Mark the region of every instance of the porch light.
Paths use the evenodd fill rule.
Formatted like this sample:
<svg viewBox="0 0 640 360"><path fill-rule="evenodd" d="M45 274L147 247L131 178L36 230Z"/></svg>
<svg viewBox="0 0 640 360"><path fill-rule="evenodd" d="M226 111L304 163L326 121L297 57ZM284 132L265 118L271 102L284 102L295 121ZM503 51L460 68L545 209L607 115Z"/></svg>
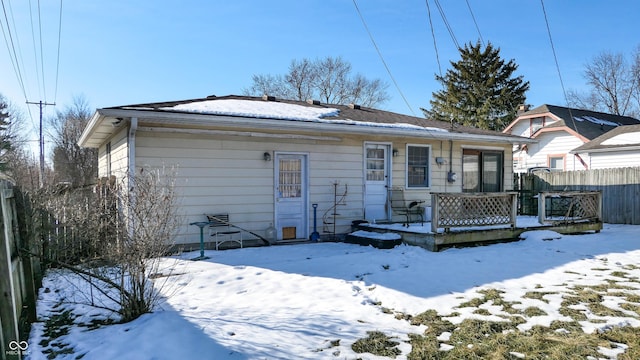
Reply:
<svg viewBox="0 0 640 360"><path fill-rule="evenodd" d="M395 147L392 151L392 155L393 157L397 157L399 154L399 153L398 149L395 149Z"/></svg>
<svg viewBox="0 0 640 360"><path fill-rule="evenodd" d="M267 162L271 161L271 154L268 152L264 152L263 156L263 160Z"/></svg>

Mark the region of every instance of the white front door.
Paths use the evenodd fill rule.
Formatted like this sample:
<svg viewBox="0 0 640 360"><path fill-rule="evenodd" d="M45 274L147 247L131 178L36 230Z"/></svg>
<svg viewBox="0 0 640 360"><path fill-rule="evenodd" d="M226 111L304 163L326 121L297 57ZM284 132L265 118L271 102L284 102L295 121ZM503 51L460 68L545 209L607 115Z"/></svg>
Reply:
<svg viewBox="0 0 640 360"><path fill-rule="evenodd" d="M307 154L299 154L276 153L275 166L275 224L278 240L283 240L306 239L308 230L307 222L308 218L307 203Z"/></svg>
<svg viewBox="0 0 640 360"><path fill-rule="evenodd" d="M383 144L367 143L365 146L364 156L365 168L365 197L364 201L365 205L365 219L371 222L378 220L386 220L389 218L388 213L387 201L388 189L390 183L389 172L389 161L388 157L390 146L389 144Z"/></svg>

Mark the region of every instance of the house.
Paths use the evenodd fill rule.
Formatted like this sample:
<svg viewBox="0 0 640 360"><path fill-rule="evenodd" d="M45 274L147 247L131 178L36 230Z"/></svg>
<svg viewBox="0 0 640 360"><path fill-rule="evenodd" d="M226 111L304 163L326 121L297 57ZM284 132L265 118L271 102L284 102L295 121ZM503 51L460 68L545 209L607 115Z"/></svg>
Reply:
<svg viewBox="0 0 640 360"><path fill-rule="evenodd" d="M503 133L522 136L539 140L534 144L526 144L514 148L514 172L526 172L530 169L542 167L560 171L581 170L591 169L590 152L571 152L575 149L587 144L602 135L623 125L640 125L640 120L630 117L545 104L530 110L523 108L514 121L510 123Z"/></svg>
<svg viewBox="0 0 640 360"><path fill-rule="evenodd" d="M381 221L395 219L388 204L388 189L401 186L407 199L420 199L429 208L430 192L488 192L505 191L513 189L512 147L536 142L519 136L459 126L452 128L451 124L353 105L331 105L313 101L288 101L272 97L210 96L199 99L120 106L97 109L79 140L81 146L99 149L99 177L122 177L144 167L176 166L177 172L177 189L185 222L176 241L180 244L198 243L199 230L188 223L205 220L204 214L229 213L229 221L258 234L265 234L267 229L275 227L278 241L308 239L317 221L321 237L347 233L356 220Z"/></svg>
<svg viewBox="0 0 640 360"><path fill-rule="evenodd" d="M572 150L571 153L579 155L589 159L589 169L599 169L617 167L640 167L640 125L626 125L617 127L583 145Z"/></svg>

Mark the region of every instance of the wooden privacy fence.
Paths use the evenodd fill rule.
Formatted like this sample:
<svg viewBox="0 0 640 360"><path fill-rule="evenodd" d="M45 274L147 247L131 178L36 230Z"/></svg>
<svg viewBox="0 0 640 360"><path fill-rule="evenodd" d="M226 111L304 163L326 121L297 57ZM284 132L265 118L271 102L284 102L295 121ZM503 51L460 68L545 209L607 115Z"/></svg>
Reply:
<svg viewBox="0 0 640 360"><path fill-rule="evenodd" d="M29 217L26 210L28 203L20 192L13 188L7 180L0 180L0 305L0 358L13 359L21 359L26 348L30 323L36 320L35 304L37 291L40 286L41 277L40 272L40 264L37 257L30 256L27 252L38 253L36 242L30 240L32 232L27 230Z"/></svg>
<svg viewBox="0 0 640 360"><path fill-rule="evenodd" d="M499 225L508 225L512 228L516 227L517 207L517 192L504 192L502 193L432 193L432 218L431 225L433 233L437 233L438 228L444 228L446 232L451 228Z"/></svg>
<svg viewBox="0 0 640 360"><path fill-rule="evenodd" d="M575 171L526 174L521 174L516 184L520 193L519 209L522 215L533 215L537 213L538 203L537 194L541 192L566 191L598 191L602 193L602 221L608 223L631 224L640 225L640 167L628 167L626 168L598 169L594 170Z"/></svg>

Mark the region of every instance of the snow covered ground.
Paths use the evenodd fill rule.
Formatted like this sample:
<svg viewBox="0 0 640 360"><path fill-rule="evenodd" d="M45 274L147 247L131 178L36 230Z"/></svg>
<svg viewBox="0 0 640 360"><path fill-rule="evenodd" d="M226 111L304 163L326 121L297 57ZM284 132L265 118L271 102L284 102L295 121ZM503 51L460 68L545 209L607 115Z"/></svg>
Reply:
<svg viewBox="0 0 640 360"><path fill-rule="evenodd" d="M479 297L478 291L484 289L501 289L505 301L518 301L514 308L538 307L547 315L529 316L517 327L524 331L535 325L547 326L554 320L570 320L558 311L564 295L576 286L609 283L623 284L627 293L640 296L640 226L606 224L601 234L561 235L547 230L526 232L523 241L479 247L450 249L435 254L418 247L402 245L390 250L340 243L319 243L205 252L211 259L191 262L200 252L187 253L164 260L165 275L155 281L166 281L162 291L165 297L157 310L129 323L104 326L91 330L84 326L71 326L67 334L47 343L44 322L34 324L29 341L28 359L46 359L47 351L56 350L60 359L118 359L379 359L369 353L357 354L350 347L356 340L367 336L367 331L379 330L400 340L401 359L411 351L407 334L424 332L425 326L413 326L407 320L397 319L394 313L418 314L432 308L442 315L456 314L447 319L455 323L471 318L501 321L503 309L490 303L480 305L485 311L459 305ZM67 272L51 271L46 277L38 300L38 317L43 320L67 310L76 315L75 324L110 316L106 311L68 302L81 302L79 286ZM588 317L579 323L587 333L617 325L640 327L640 314L621 308L622 298L603 296L603 304L618 311L618 316L597 316L584 306L574 306ZM603 350L602 358L614 358L621 350ZM538 299L524 295L532 292L545 293L544 298ZM447 336L442 336L443 349L447 349Z"/></svg>

